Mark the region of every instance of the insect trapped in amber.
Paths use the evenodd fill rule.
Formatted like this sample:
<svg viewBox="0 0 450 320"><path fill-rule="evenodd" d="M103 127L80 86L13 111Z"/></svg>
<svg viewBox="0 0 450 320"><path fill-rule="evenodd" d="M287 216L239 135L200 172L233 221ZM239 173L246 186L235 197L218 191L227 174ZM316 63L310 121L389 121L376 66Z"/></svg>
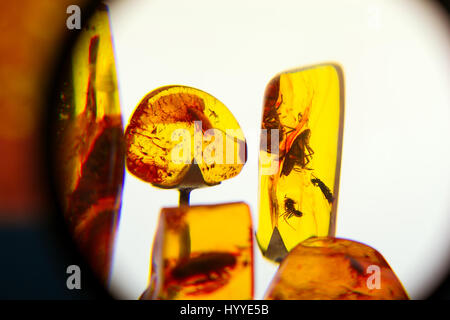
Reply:
<svg viewBox="0 0 450 320"><path fill-rule="evenodd" d="M184 206L177 208L163 208L160 215L158 227L153 246L151 276L149 287L143 294L140 299L253 299L253 255L251 214L248 206L244 203L227 203L225 204L198 206Z"/></svg>
<svg viewBox="0 0 450 320"><path fill-rule="evenodd" d="M241 170L246 160L246 143L242 130L232 114L223 103L209 94L194 88L183 86L166 86L153 91L143 98L134 112L126 130L127 158L126 162L128 170L137 177L156 186L164 188L195 188L207 185L214 185L237 175Z"/></svg>
<svg viewBox="0 0 450 320"><path fill-rule="evenodd" d="M388 299L399 300L409 299L408 294L392 269L380 253L374 249L362 243L345 239L323 237L309 239L301 243L291 250L287 256L282 262L266 293L266 299L285 300L320 300L325 299L354 300L371 300Z"/></svg>
<svg viewBox="0 0 450 320"><path fill-rule="evenodd" d="M259 169L259 186L260 190L259 219L257 238L264 255L270 259L280 261L292 247L311 236L321 236L334 235L337 198L339 178L343 123L343 88L342 73L339 67L334 65L319 65L310 68L285 72L272 79L266 89L264 100Z"/></svg>
<svg viewBox="0 0 450 320"><path fill-rule="evenodd" d="M64 214L74 238L81 251L104 283L108 283L116 233L119 217L124 170L123 130L115 65L115 61L108 9L105 5L100 5L81 31L73 47L71 54L64 64L55 125L54 149L55 153L55 164L54 168L61 197Z"/></svg>

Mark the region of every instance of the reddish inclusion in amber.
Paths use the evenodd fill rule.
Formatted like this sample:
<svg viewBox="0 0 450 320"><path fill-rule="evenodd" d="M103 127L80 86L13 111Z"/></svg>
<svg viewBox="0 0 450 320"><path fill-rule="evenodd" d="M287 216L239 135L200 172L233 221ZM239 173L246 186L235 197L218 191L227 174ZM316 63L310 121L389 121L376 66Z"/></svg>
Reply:
<svg viewBox="0 0 450 320"><path fill-rule="evenodd" d="M125 152L123 142L123 129L120 110L113 49L109 27L108 11L106 6L100 5L77 40L70 58L66 63L64 79L60 93L60 100L57 110L55 146L56 172L64 213L76 242L96 273L106 285L109 275L116 228L119 218L119 212L124 171L124 162Z"/></svg>
<svg viewBox="0 0 450 320"><path fill-rule="evenodd" d="M201 121L202 125L202 132L212 128L209 120L203 115L205 108L203 100L194 94L180 92L161 97L149 109L148 100L152 97L165 89L163 88L152 92L141 102L132 117L126 131L126 137L128 145L132 144L138 139L137 137L145 135L142 128L148 123L155 124L160 123L164 124L181 122L185 122L189 126L193 126L195 121ZM145 163L141 156L132 152L128 152L127 163L128 170L138 177L145 181L160 185L164 184L164 177L173 175L166 167ZM161 146L157 143L160 138L156 137L151 137L153 146L160 149L164 152L168 151L166 147ZM153 135L158 130L156 126L151 128ZM145 155L146 151L142 147L141 152ZM168 157L162 161L171 161Z"/></svg>
<svg viewBox="0 0 450 320"><path fill-rule="evenodd" d="M299 300L322 299L344 300L399 299L409 299L407 293L391 268L381 254L372 248L361 243L345 239L325 238L311 238L297 245L286 257L282 262L266 294L266 299L287 300ZM375 284L377 275L379 279L379 285ZM379 270L379 274L375 274L375 269Z"/></svg>
<svg viewBox="0 0 450 320"><path fill-rule="evenodd" d="M153 246L151 278L150 286L140 299L253 299L253 253L251 216L248 206L243 203L228 203L219 205L197 206L183 206L179 208L163 208L160 215L159 223Z"/></svg>
<svg viewBox="0 0 450 320"><path fill-rule="evenodd" d="M192 188L217 184L224 180L236 176L241 170L246 160L246 146L245 139L239 125L227 108L217 99L203 91L193 88L182 86L167 86L155 90L148 94L139 104L132 116L125 134L127 150L127 157L126 162L129 172L139 178L156 186L166 188ZM200 134L204 134L211 129L217 130L223 134L223 140L222 149L227 157L228 146L233 145L233 150L237 147L237 158L230 163L225 157L216 163L209 163L203 158L206 145L204 141L200 141L200 145L194 145L196 133L195 123L201 123ZM188 134L190 149L188 157L188 162L178 163L172 160L172 151L181 142L173 137L174 132L180 129L185 130ZM193 165L197 168L196 174L201 177L193 182L188 173ZM196 163L192 164L194 157Z"/></svg>

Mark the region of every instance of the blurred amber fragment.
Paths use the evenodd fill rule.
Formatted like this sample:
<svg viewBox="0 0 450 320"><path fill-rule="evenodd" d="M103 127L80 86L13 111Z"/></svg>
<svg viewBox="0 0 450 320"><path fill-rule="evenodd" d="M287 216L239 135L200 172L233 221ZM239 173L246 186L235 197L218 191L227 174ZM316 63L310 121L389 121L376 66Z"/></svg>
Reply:
<svg viewBox="0 0 450 320"><path fill-rule="evenodd" d="M126 131L126 162L128 170L137 177L156 186L164 188L194 188L209 185L214 185L237 175L241 170L246 160L246 142L240 126L230 111L217 99L205 92L194 88L182 86L165 86L150 92L139 104L132 116Z"/></svg>
<svg viewBox="0 0 450 320"><path fill-rule="evenodd" d="M405 290L393 271L380 253L372 248L361 243L345 239L331 238L311 238L296 246L286 257L282 262L266 294L266 299L285 300L306 300L327 299L340 300L362 300L409 299Z"/></svg>
<svg viewBox="0 0 450 320"><path fill-rule="evenodd" d="M72 53L65 65L64 76L61 86L60 100L57 109L55 148L55 169L61 194L64 213L77 243L97 274L106 284L109 274L116 227L119 217L124 170L124 156L123 129L120 111L113 47L109 24L108 9L102 4L95 12L75 43Z"/></svg>
<svg viewBox="0 0 450 320"><path fill-rule="evenodd" d="M248 206L242 202L225 204L202 206L184 206L177 208L163 208L160 215L158 227L153 246L150 286L143 294L141 299L175 299L179 300L188 299L253 299L253 256L251 216Z"/></svg>
<svg viewBox="0 0 450 320"><path fill-rule="evenodd" d="M48 164L45 160L46 151L42 143L42 130L45 126L43 121L48 111L48 87L54 76L54 66L64 41L71 32L64 27L68 16L66 10L69 5L77 5L83 8L87 1L83 0L41 1L23 0L19 1L0 1L0 21L2 28L0 39L0 107L1 112L0 123L0 224L21 221L31 221L49 211L48 206L53 200L48 198L47 185L48 179L47 170L43 170Z"/></svg>
<svg viewBox="0 0 450 320"><path fill-rule="evenodd" d="M339 67L334 65L319 65L310 68L285 72L272 79L265 91L259 164L259 220L257 236L258 243L264 255L271 260L279 261L298 243L312 236L334 236L339 179L343 123L343 86L342 73Z"/></svg>

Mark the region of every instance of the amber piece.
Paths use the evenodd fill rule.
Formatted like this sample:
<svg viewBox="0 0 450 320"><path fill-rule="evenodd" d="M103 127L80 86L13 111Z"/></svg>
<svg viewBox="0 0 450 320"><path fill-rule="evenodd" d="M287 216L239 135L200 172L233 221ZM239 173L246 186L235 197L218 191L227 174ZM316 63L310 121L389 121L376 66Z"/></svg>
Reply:
<svg viewBox="0 0 450 320"><path fill-rule="evenodd" d="M232 299L253 299L253 261L252 228L250 211L247 205L243 203L229 203L216 205L198 206L184 206L177 208L163 208L160 214L159 223L153 246L150 286L143 294L141 299Z"/></svg>
<svg viewBox="0 0 450 320"><path fill-rule="evenodd" d="M1 112L0 123L0 223L32 221L48 212L48 194L45 189L48 178L46 170L48 163L44 161L46 153L43 147L42 130L50 128L43 122L48 113L49 106L47 85L53 80L56 61L63 42L71 32L64 27L67 17L66 9L70 4L82 7L86 4L86 0L69 0L40 2L33 0L23 0L19 2L0 1L0 19L2 26L0 41L0 108Z"/></svg>
<svg viewBox="0 0 450 320"><path fill-rule="evenodd" d="M113 48L109 25L108 8L103 5L98 8L81 33L66 64L57 112L55 146L55 169L65 217L77 243L95 271L105 283L108 279L116 227L118 221L125 164L124 160L125 154L123 139L123 128L121 118Z"/></svg>
<svg viewBox="0 0 450 320"><path fill-rule="evenodd" d="M244 136L237 121L223 103L207 93L194 88L182 86L167 86L152 91L140 102L132 116L125 133L127 153L126 164L129 171L137 177L156 186L164 188L195 188L207 185L215 185L226 179L236 176L241 170L246 160L246 144Z"/></svg>
<svg viewBox="0 0 450 320"><path fill-rule="evenodd" d="M266 293L266 299L285 300L310 300L327 299L352 300L409 299L408 295L397 277L393 271L380 253L374 249L361 243L345 239L323 237L325 238L311 238L301 243L291 250L281 264Z"/></svg>
<svg viewBox="0 0 450 320"><path fill-rule="evenodd" d="M279 261L298 243L312 236L333 236L335 231L336 208L338 193L343 123L343 84L342 73L339 67L334 65L319 65L314 67L282 73L271 80L265 91L259 164L259 220L257 236L258 243L264 255L271 260Z"/></svg>

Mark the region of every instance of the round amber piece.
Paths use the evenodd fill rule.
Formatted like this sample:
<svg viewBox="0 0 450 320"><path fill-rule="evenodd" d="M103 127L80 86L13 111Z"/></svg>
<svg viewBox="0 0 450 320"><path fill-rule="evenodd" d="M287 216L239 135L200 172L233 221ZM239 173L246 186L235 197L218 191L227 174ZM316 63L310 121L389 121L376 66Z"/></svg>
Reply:
<svg viewBox="0 0 450 320"><path fill-rule="evenodd" d="M372 248L361 243L345 239L331 238L311 238L296 246L286 257L282 262L266 294L266 299L287 300L301 300L324 299L349 300L360 299L364 300L373 299L409 299L405 290L393 271L380 253Z"/></svg>
<svg viewBox="0 0 450 320"><path fill-rule="evenodd" d="M240 126L232 114L223 103L207 93L194 88L183 86L166 86L152 91L142 99L132 116L125 133L127 152L126 162L128 170L137 177L156 186L164 188L192 188L217 184L224 180L234 177L240 172L246 160L246 142Z"/></svg>

